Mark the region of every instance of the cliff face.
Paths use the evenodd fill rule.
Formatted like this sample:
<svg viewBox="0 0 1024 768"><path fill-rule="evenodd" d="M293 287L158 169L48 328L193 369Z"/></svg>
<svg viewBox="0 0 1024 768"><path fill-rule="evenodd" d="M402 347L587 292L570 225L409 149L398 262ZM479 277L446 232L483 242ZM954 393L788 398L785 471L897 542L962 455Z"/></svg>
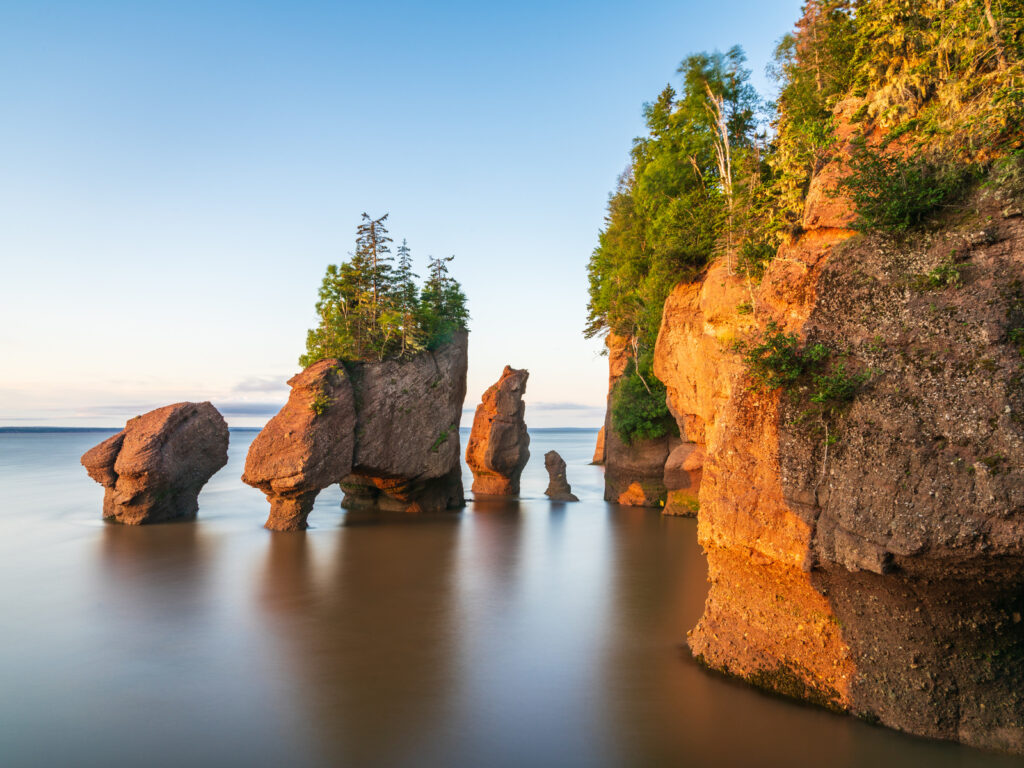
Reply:
<svg viewBox="0 0 1024 768"><path fill-rule="evenodd" d="M708 556L711 586L704 613L688 642L701 662L769 689L856 714L913 733L1024 752L1024 598L1021 587L1024 558L1024 393L1020 331L1024 324L1024 223L1015 211L980 192L973 212L937 231L897 241L879 236L852 236L849 203L835 192L844 165L836 160L817 175L808 199L802 235L782 248L760 285L751 291L716 263L699 283L678 285L666 306L654 364L684 435L704 455L700 484L699 538ZM807 419L807 393L754 392L730 342L771 320L807 341L836 349L848 371L871 371L871 379L844 413L829 420ZM959 279L931 290L923 278L937 268L957 270ZM740 302L752 304L754 312L741 315Z"/></svg>
<svg viewBox="0 0 1024 768"><path fill-rule="evenodd" d="M636 440L631 445L624 442L612 426L612 391L618 381L625 373L630 357L628 339L612 333L607 340L609 364L609 388L605 422L602 429L605 472L605 500L629 506L661 507L665 504L667 492L664 482L664 468L669 454L679 443L678 438L667 437L651 440Z"/></svg>

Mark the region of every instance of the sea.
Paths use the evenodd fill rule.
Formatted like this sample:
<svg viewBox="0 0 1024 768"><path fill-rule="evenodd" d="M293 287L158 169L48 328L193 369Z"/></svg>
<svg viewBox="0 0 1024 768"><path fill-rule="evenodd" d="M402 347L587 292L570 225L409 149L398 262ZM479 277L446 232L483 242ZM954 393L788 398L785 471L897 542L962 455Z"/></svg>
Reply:
<svg viewBox="0 0 1024 768"><path fill-rule="evenodd" d="M531 455L518 501L470 501L462 512L428 517L350 514L341 509L337 485L320 493L305 533L272 533L262 529L269 503L239 479L254 430L232 430L228 464L203 488L197 521L134 528L101 521L102 490L78 463L81 454L115 430L16 430L0 430L0 766L27 766L435 766L447 768L670 766L1020 766L1022 760L909 736L760 692L697 666L686 650L686 635L702 613L708 569L696 538L696 521L604 503L602 468L591 465L596 430L531 430ZM551 449L563 455L578 503L551 503L543 494L547 481L542 456Z"/></svg>

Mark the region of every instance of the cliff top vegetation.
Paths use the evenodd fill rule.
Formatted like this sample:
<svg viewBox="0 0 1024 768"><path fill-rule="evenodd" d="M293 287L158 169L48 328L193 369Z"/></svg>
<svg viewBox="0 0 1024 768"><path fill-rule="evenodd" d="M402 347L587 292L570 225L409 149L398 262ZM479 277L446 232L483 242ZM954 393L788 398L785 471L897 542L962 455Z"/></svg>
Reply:
<svg viewBox="0 0 1024 768"><path fill-rule="evenodd" d="M588 267L590 302L585 334L590 337L611 332L632 339L633 359L612 398L612 411L620 413L617 430L624 439L657 437L671 429L663 393L649 367L665 300L676 282L694 279L715 256L724 256L734 271L756 282L785 239L799 233L810 177L831 159L836 149L836 108L841 102L849 107L861 140L852 162L847 191L856 206L860 230L902 231L927 224L931 210L952 201L964 188L1009 161L1020 169L1024 139L1024 3L1013 0L809 0L793 32L780 41L769 71L779 83L779 96L773 104L761 99L750 85L742 49L688 56L679 66L680 89L667 86L644 110L648 134L634 140L630 163L609 199L607 216Z"/></svg>

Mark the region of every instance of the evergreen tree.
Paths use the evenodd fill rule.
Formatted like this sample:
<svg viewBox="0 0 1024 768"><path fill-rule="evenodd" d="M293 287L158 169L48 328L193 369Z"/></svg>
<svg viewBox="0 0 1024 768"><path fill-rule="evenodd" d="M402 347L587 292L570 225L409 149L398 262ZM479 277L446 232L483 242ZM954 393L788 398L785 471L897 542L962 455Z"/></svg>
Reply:
<svg viewBox="0 0 1024 768"><path fill-rule="evenodd" d="M447 264L454 258L431 260L430 273L421 295L415 281L411 252L405 240L397 250L397 266L388 246L391 241L386 225L387 215L374 220L364 213L357 229L356 249L348 261L327 267L316 306L319 324L307 333L306 353L299 358L303 368L321 359L335 357L345 360L380 360L390 356L404 356L427 348L432 349L450 340L455 330L467 328L468 318L465 296L458 283L449 273Z"/></svg>

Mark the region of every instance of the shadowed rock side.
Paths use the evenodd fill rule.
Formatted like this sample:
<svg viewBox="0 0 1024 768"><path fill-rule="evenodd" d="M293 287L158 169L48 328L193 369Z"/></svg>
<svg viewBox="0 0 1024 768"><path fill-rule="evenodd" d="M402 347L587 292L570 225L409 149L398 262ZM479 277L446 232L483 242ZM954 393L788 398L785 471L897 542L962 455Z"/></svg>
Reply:
<svg viewBox="0 0 1024 768"><path fill-rule="evenodd" d="M525 404L523 399L529 374L527 370L519 370L506 366L499 380L485 392L476 411L465 458L474 475L473 492L479 495L514 496L519 494L521 474L529 458L529 436L524 418Z"/></svg>
<svg viewBox="0 0 1024 768"><path fill-rule="evenodd" d="M574 502L579 501L578 497L571 493L571 485L567 482L566 471L566 461L555 451L550 451L545 454L545 467L549 475L549 484L545 493L552 501L559 501Z"/></svg>
<svg viewBox="0 0 1024 768"><path fill-rule="evenodd" d="M272 506L265 528L284 531L305 529L307 517L320 490L334 483L351 472L355 442L354 429L356 418L353 389L349 377L338 359L326 359L316 363L288 381L291 391L287 403L267 424L250 445L242 481L264 491Z"/></svg>
<svg viewBox="0 0 1024 768"><path fill-rule="evenodd" d="M346 508L409 512L438 512L465 506L460 464L461 450L459 428L466 391L468 332L455 332L451 342L433 351L423 352L408 360L387 360L377 363L354 363L349 366L356 394L357 425L352 472L340 482L346 494L342 504Z"/></svg>
<svg viewBox="0 0 1024 768"><path fill-rule="evenodd" d="M104 486L103 518L130 525L194 518L198 510L198 494L212 475L227 463L228 427L221 415L209 402L197 403L184 402L166 406L129 420L124 430L86 452L80 459L90 477Z"/></svg>
<svg viewBox="0 0 1024 768"><path fill-rule="evenodd" d="M702 282L678 285L666 305L654 365L684 435L704 456L699 493L699 539L708 556L710 589L703 616L688 639L700 662L766 688L922 735L1019 752L1024 751L1024 576L1024 473L1019 458L1024 447L1024 394L1020 382L1021 354L1009 332L1024 323L1024 223L982 194L974 201L978 215L897 245L881 236L853 236L849 204L833 190L844 169L834 160L815 179L806 207L804 233L784 246L753 295L754 313L742 315L735 308L751 294L721 261L711 266ZM843 414L833 419L828 441L820 424L800 417L807 405L782 394L753 391L728 341L772 320L809 341L844 351L847 371L873 370L872 379ZM964 285L926 292L913 288L913 279L947 260L951 252L959 253Z"/></svg>
<svg viewBox="0 0 1024 768"><path fill-rule="evenodd" d="M636 440L629 445L624 442L612 426L612 392L617 382L625 373L630 358L628 338L611 333L607 339L609 363L609 386L605 422L603 428L603 454L605 469L605 500L628 506L664 507L667 495L664 479L665 463L670 453L679 443L679 438L667 436L651 440Z"/></svg>
<svg viewBox="0 0 1024 768"><path fill-rule="evenodd" d="M466 385L468 334L458 331L449 344L411 358L368 363L321 360L289 381L292 390L287 405L269 422L250 447L243 481L264 491L272 505L266 527L275 530L302 530L319 491L338 481L346 493L342 504L347 508L413 512L435 512L464 505L459 463L459 423Z"/></svg>

